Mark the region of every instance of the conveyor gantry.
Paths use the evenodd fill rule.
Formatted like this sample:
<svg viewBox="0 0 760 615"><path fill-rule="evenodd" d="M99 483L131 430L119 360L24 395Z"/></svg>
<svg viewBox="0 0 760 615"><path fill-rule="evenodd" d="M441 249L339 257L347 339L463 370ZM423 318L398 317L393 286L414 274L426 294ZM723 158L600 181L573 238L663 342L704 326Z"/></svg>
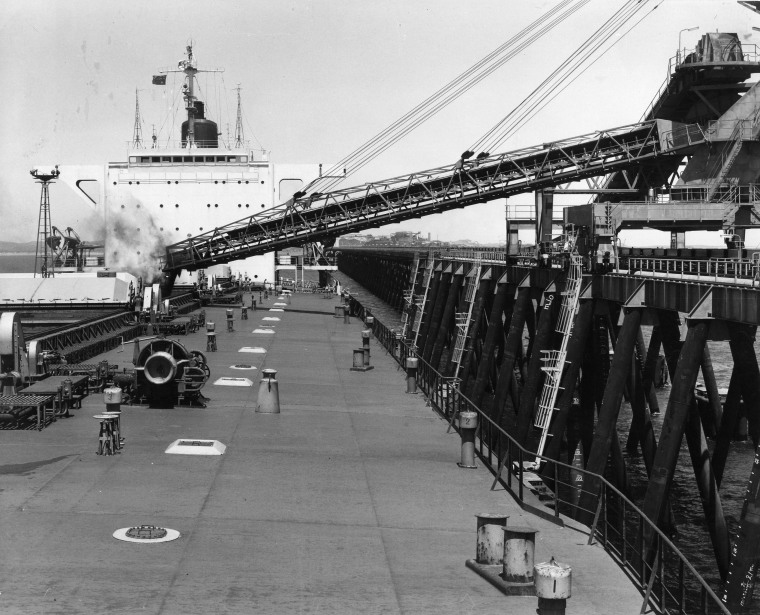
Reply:
<svg viewBox="0 0 760 615"><path fill-rule="evenodd" d="M699 125L653 120L580 136L471 161L460 160L455 164L323 194L316 193L284 203L262 214L254 215L167 247L165 271L193 270L313 241L322 241L345 234L523 193L547 188L590 177L601 176L638 165L647 160L683 157L695 146L705 142L705 136Z"/></svg>

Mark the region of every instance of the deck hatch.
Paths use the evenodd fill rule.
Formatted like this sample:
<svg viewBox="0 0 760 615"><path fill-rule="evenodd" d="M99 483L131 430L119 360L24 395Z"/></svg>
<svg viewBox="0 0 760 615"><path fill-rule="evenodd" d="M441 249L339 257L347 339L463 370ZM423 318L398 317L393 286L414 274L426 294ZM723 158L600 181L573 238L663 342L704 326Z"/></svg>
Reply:
<svg viewBox="0 0 760 615"><path fill-rule="evenodd" d="M226 450L226 445L216 440L189 438L181 438L171 443L164 452L168 454L192 455L207 456L218 456L223 454Z"/></svg>

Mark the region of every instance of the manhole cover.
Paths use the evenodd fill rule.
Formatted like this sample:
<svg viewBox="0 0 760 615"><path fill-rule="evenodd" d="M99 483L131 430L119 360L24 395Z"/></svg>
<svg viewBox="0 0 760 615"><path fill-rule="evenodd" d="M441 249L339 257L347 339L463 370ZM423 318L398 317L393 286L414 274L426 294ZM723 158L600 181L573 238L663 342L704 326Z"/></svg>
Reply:
<svg viewBox="0 0 760 615"><path fill-rule="evenodd" d="M274 321L276 322L282 320L278 317L265 317L261 320L266 321Z"/></svg>
<svg viewBox="0 0 760 615"><path fill-rule="evenodd" d="M179 537L180 533L176 530L150 525L142 525L132 527L119 529L113 533L113 537L126 542L145 543L156 543L172 541Z"/></svg>
<svg viewBox="0 0 760 615"><path fill-rule="evenodd" d="M244 347L238 350L238 352L245 353L264 354L267 352L265 348L261 347Z"/></svg>
<svg viewBox="0 0 760 615"><path fill-rule="evenodd" d="M273 334L276 332L272 329L270 329L258 328L253 331L254 334Z"/></svg>
<svg viewBox="0 0 760 615"><path fill-rule="evenodd" d="M126 536L132 538L137 538L145 540L153 540L163 538L167 536L167 530L160 527L148 525L142 525L135 527L129 528L126 533Z"/></svg>
<svg viewBox="0 0 760 615"><path fill-rule="evenodd" d="M251 365L247 364L237 364L230 366L230 369L243 370L256 370L257 368Z"/></svg>

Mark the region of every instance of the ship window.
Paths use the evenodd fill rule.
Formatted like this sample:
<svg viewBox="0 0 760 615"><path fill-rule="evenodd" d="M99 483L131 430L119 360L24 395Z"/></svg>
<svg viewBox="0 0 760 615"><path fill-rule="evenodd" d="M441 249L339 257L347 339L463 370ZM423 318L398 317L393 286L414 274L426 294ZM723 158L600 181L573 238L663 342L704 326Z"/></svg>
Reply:
<svg viewBox="0 0 760 615"><path fill-rule="evenodd" d="M228 156L228 161L231 162L236 162L237 158L234 156L230 156L229 158Z"/></svg>
<svg viewBox="0 0 760 615"><path fill-rule="evenodd" d="M163 156L162 158L161 156L161 162L164 163L169 163L172 161L171 157L167 156Z"/></svg>
<svg viewBox="0 0 760 615"><path fill-rule="evenodd" d="M129 161L131 163L137 163L138 161L138 157L134 156L130 156Z"/></svg>
<svg viewBox="0 0 760 615"><path fill-rule="evenodd" d="M172 158L172 162L177 163L181 163L182 161L182 157L180 156L173 156Z"/></svg>
<svg viewBox="0 0 760 615"><path fill-rule="evenodd" d="M248 157L246 156L241 156L240 158L239 156L239 161L243 163L247 163L248 159Z"/></svg>
<svg viewBox="0 0 760 615"><path fill-rule="evenodd" d="M216 162L224 162L226 161L226 157L224 156L216 156Z"/></svg>
<svg viewBox="0 0 760 615"><path fill-rule="evenodd" d="M141 157L140 162L143 163L150 163L151 159L150 157L144 156L146 157Z"/></svg>
<svg viewBox="0 0 760 615"><path fill-rule="evenodd" d="M151 162L154 163L159 163L161 160L161 158L159 157L151 157Z"/></svg>
<svg viewBox="0 0 760 615"><path fill-rule="evenodd" d="M215 161L215 157L213 156L206 156L205 158L205 162L210 163L214 163Z"/></svg>
<svg viewBox="0 0 760 615"><path fill-rule="evenodd" d="M183 158L183 162L186 163L192 163L193 161L193 157L191 156L184 156Z"/></svg>

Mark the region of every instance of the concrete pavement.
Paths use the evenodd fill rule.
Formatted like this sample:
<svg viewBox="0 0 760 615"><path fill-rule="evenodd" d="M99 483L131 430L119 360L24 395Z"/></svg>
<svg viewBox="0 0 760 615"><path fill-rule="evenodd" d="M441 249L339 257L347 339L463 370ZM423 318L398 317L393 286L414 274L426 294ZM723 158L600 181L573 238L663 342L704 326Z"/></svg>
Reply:
<svg viewBox="0 0 760 615"><path fill-rule="evenodd" d="M373 339L371 372L351 372L352 350L361 346L361 322L334 318L335 299L298 294L284 312L252 311L244 322L236 308L235 333L224 332L224 308L207 308L207 318L216 322L219 352L207 354L213 375L203 392L212 399L206 408L152 409L125 405L122 422L127 447L115 457L96 456L98 421L91 417L105 407L99 395L89 397L73 417L55 422L42 431L0 431L0 506L3 573L0 577L0 612L8 614L139 613L161 614L216 613L436 613L496 613L535 614L536 597L507 597L464 566L475 554L475 513L504 511L512 524L537 528L536 563L554 557L573 566L573 596L568 602L568 614L638 613L642 599L625 575L598 546L586 546L587 536L522 512L505 491L490 491L491 475L486 469L459 469L459 439L426 405L423 395L405 395L404 375ZM112 538L115 529L150 524L179 530L178 540L157 544L131 544ZM278 369L281 415L254 413L261 368L265 367ZM164 450L176 438L218 439L228 446L222 457L167 455ZM253 387L216 386L212 383L221 376L250 377ZM189 348L205 351L204 332L177 338ZM107 353L112 364L131 365L131 345L123 352ZM260 324L274 324L275 335L251 333ZM240 353L241 347L265 347L266 354ZM251 364L256 370L232 370L234 364ZM282 318L263 323L263 316Z"/></svg>

